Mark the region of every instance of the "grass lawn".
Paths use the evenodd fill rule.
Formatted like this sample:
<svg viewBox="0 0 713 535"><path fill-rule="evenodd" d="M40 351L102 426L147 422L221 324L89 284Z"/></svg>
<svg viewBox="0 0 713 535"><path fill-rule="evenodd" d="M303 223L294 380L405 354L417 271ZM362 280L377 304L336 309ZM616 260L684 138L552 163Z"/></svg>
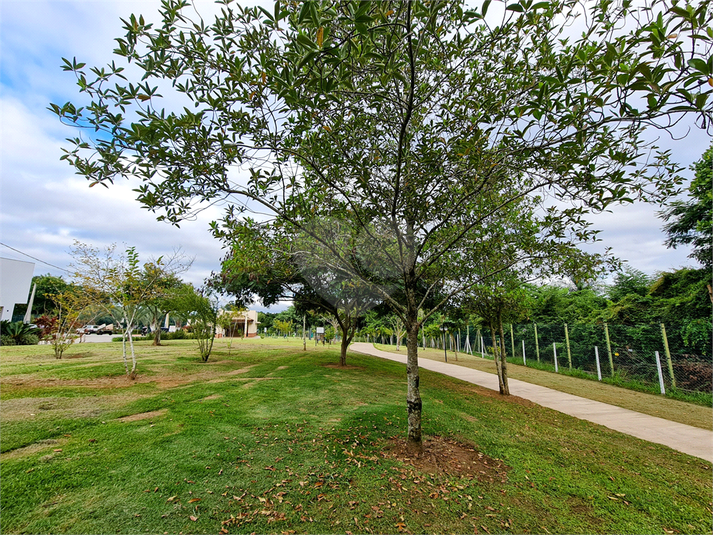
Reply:
<svg viewBox="0 0 713 535"><path fill-rule="evenodd" d="M142 343L137 348L140 376L133 383L123 376L119 344L89 344L71 348L62 361L54 360L50 346L3 347L0 359L1 533L592 533L711 533L711 463L513 398L509 400L485 389L422 370L426 454L416 459L405 448L405 367L367 356L350 355L347 369L337 367L339 351L309 345L305 353L298 341L268 340L234 341L232 350L220 339L208 363L200 363L193 341L171 341L158 348Z"/></svg>

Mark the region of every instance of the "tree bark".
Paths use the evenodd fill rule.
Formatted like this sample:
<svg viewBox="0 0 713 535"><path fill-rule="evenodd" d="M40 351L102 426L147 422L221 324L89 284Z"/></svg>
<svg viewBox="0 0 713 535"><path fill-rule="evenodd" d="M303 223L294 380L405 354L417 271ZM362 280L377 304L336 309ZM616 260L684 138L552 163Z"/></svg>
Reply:
<svg viewBox="0 0 713 535"><path fill-rule="evenodd" d="M419 325L417 321L409 322L407 340L407 400L408 422L408 433L407 442L411 448L418 451L422 451L421 417L422 413L422 403L420 393L420 384L418 360L418 335Z"/></svg>
<svg viewBox="0 0 713 535"><path fill-rule="evenodd" d="M348 347L351 341L351 336L348 335L347 329L342 329L342 337L340 351L340 366L346 366L347 352Z"/></svg>
<svg viewBox="0 0 713 535"><path fill-rule="evenodd" d="M502 362L500 357L501 351L500 345L496 338L496 331L495 327L491 321L490 328L491 332L493 353L494 359L496 366L497 375L498 379L499 391L502 394L504 394L506 388L503 380L502 369Z"/></svg>
<svg viewBox="0 0 713 535"><path fill-rule="evenodd" d="M502 312L498 309L498 320L500 336L500 343L501 347L500 356L501 361L500 364L500 371L501 377L499 381L500 394L505 395L510 395L507 373L507 367L505 343L504 332L502 318Z"/></svg>
<svg viewBox="0 0 713 535"><path fill-rule="evenodd" d="M155 318L152 319L150 327L151 327L153 335L153 341L152 346L161 346L161 330L159 322Z"/></svg>

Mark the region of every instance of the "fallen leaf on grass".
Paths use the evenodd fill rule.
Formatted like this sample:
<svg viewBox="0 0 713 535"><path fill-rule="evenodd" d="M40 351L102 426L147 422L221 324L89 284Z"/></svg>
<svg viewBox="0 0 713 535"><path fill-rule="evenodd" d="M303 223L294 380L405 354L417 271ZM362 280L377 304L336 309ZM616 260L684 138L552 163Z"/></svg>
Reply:
<svg viewBox="0 0 713 535"><path fill-rule="evenodd" d="M194 516L191 515L189 518L194 522L196 522L198 518Z"/></svg>
<svg viewBox="0 0 713 535"><path fill-rule="evenodd" d="M60 448L52 450L55 452L60 452L64 451Z"/></svg>
<svg viewBox="0 0 713 535"><path fill-rule="evenodd" d="M199 498L192 498L192 499L187 502L189 503L193 503L201 501L201 499Z"/></svg>
<svg viewBox="0 0 713 535"><path fill-rule="evenodd" d="M175 496L175 495L167 499L167 502L174 502L172 501L176 500L177 496Z"/></svg>

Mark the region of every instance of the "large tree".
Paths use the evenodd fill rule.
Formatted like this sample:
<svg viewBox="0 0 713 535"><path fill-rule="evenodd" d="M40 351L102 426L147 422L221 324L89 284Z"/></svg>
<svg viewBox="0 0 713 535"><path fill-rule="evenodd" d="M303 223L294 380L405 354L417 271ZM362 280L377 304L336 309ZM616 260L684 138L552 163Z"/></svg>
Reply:
<svg viewBox="0 0 713 535"><path fill-rule="evenodd" d="M212 23L206 23L185 0L165 0L157 26L131 15L115 53L132 64L89 69L75 60L67 62L88 102L50 106L67 124L89 128L87 139L76 138L64 157L93 184L107 184L120 177L138 179L139 200L174 223L194 211L196 201L215 201L229 196L240 210L264 211L319 243L313 258L378 292L404 323L408 340L407 382L408 440L418 447L421 442L421 406L417 353L418 332L422 322L449 298L495 274L478 268L478 259L496 251L503 260L495 269L537 270L540 258L571 253L574 244L595 237L582 215L633 200L660 200L678 188L677 166L643 140L646 127L664 128L684 114L693 112L700 126L710 126L711 37L705 30L712 18L707 1L696 5L659 0L638 8L629 2L523 1L491 7L487 0L470 9L458 1L348 1L278 2L273 10L241 7L226 0ZM352 227L355 241L330 242L324 236L335 220ZM435 290L444 296L419 317L419 312ZM163 104L160 91L179 95Z"/></svg>

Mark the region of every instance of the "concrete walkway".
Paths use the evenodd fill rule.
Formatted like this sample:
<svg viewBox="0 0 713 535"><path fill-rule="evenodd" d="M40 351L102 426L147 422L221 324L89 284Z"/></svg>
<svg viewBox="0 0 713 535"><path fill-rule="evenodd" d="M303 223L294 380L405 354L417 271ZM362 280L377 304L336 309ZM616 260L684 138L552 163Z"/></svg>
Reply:
<svg viewBox="0 0 713 535"><path fill-rule="evenodd" d="M713 462L713 431L674 422L611 405L561 392L545 387L513 379L508 379L511 394L530 400L540 405L578 418L596 423L617 431L651 442L668 446L678 451ZM419 359L419 367L459 379L493 390L498 390L498 381L496 375L457 365L425 359ZM354 343L349 347L353 351L406 364L406 356L378 350L372 344L362 343Z"/></svg>

